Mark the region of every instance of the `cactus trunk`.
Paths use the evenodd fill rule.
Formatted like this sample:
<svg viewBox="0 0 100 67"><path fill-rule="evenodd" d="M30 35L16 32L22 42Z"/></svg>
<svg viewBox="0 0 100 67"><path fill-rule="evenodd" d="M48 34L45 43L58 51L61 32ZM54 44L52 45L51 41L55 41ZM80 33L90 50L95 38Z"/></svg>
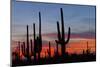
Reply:
<svg viewBox="0 0 100 67"><path fill-rule="evenodd" d="M90 54L90 50L88 45L88 41L87 43L87 48L86 53L89 54Z"/></svg>
<svg viewBox="0 0 100 67"><path fill-rule="evenodd" d="M27 54L26 53L26 51L25 48L26 50L25 46L25 42L23 42L23 55Z"/></svg>
<svg viewBox="0 0 100 67"><path fill-rule="evenodd" d="M34 59L36 62L36 42L35 35L36 37L35 27L35 23L33 23L33 30L34 34L33 32L34 40Z"/></svg>
<svg viewBox="0 0 100 67"><path fill-rule="evenodd" d="M49 41L49 46L48 53L50 59L51 56L51 45Z"/></svg>
<svg viewBox="0 0 100 67"><path fill-rule="evenodd" d="M31 46L31 55L33 55L33 47L32 44L33 46L32 40L31 38L30 42Z"/></svg>
<svg viewBox="0 0 100 67"><path fill-rule="evenodd" d="M42 48L42 41L41 30L41 13L39 11L39 52L41 52Z"/></svg>
<svg viewBox="0 0 100 67"><path fill-rule="evenodd" d="M26 40L27 44L26 52L27 54L26 55L29 60L29 33L28 24L27 26L27 39L26 37L27 42Z"/></svg>

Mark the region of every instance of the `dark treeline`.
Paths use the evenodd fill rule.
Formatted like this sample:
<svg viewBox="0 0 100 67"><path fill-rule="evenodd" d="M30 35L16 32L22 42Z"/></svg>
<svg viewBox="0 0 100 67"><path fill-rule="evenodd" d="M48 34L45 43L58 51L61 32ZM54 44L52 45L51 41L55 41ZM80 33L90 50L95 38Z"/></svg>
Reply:
<svg viewBox="0 0 100 67"><path fill-rule="evenodd" d="M59 21L57 21L57 34L58 40L55 40L56 44L56 50L54 51L54 55L55 56L51 57L51 44L52 43L48 42L49 47L48 45L49 49L47 50L48 56L46 56L46 51L45 53L45 57L43 58L40 57L40 54L42 50L42 42L41 27L41 14L39 11L39 34L37 37L36 34L35 23L33 23L33 40L29 38L29 27L27 24L26 29L27 30L26 37L26 42L20 42L19 40L18 44L19 48L18 46L19 50L18 50L19 52L18 53L14 52L13 51L12 56L14 56L14 59L12 59L12 66L19 66L32 65L45 64L49 64L64 63L79 62L91 61L95 61L96 59L96 55L95 53L91 53L89 48L88 45L88 41L87 44L87 48L86 52L84 49L82 54L78 54L74 53L75 54L70 54L67 52L66 51L66 43L67 45L70 40L71 27L68 28L68 31L67 40L65 40L65 34L64 25L63 10L64 9L60 8L61 18L61 26L60 28ZM59 48L58 45L62 46L61 47L61 55L59 55L59 50L58 52ZM20 53L21 51L24 57L23 60L20 56Z"/></svg>

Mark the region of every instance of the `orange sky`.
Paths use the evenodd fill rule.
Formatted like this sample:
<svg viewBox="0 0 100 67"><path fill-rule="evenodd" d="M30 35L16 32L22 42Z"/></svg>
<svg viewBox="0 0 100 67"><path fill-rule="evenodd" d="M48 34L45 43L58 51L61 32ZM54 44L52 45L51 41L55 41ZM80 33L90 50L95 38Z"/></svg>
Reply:
<svg viewBox="0 0 100 67"><path fill-rule="evenodd" d="M66 52L68 52L68 53L82 53L83 50L87 50L87 41L88 41L88 46L91 51L91 52L95 52L95 39L79 40L79 41L70 42L68 45L68 46L66 46ZM43 47L42 54L45 55L46 49L48 49L48 47ZM51 48L51 53L53 57L53 54L54 54L54 50L56 50L55 47L53 47ZM61 54L61 48L59 47L59 52ZM67 44L66 44L67 45Z"/></svg>
<svg viewBox="0 0 100 67"><path fill-rule="evenodd" d="M87 49L87 43L88 41L89 50L90 48L91 52L95 52L95 39L84 39L80 38L82 39L71 39L69 43L67 44L66 45L66 52L71 53L79 53L77 54L82 53L82 51ZM44 46L42 47L41 56L42 57L48 56L47 50L48 48L48 43L47 46ZM54 51L56 51L56 46L52 46L51 44L51 56L55 55L54 54ZM61 48L59 44L59 54L61 54ZM14 48L13 47L13 52L15 50L16 51L17 50L18 52L18 49Z"/></svg>

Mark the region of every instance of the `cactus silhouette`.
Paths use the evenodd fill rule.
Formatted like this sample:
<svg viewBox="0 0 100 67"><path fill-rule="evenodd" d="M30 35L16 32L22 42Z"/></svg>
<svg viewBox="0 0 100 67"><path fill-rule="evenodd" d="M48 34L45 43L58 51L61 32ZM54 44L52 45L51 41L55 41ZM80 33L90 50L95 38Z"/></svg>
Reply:
<svg viewBox="0 0 100 67"><path fill-rule="evenodd" d="M51 45L49 41L49 49L47 51L50 58L51 56Z"/></svg>
<svg viewBox="0 0 100 67"><path fill-rule="evenodd" d="M85 51L83 50L82 52L84 56L85 52Z"/></svg>
<svg viewBox="0 0 100 67"><path fill-rule="evenodd" d="M60 33L60 28L58 20L57 22L57 26L58 36L58 40L55 40L57 44L60 44L61 46L62 55L66 54L65 53L65 48L66 46L65 45L69 42L70 36L70 26L68 30L68 35L67 40L65 40L65 36L64 23L63 12L62 8L60 8L61 16L61 28L62 26L61 30L62 30Z"/></svg>
<svg viewBox="0 0 100 67"><path fill-rule="evenodd" d="M90 54L90 50L88 45L88 41L87 43L87 48L86 53L89 54Z"/></svg>
<svg viewBox="0 0 100 67"><path fill-rule="evenodd" d="M21 46L21 49L23 50L21 50L23 55L25 56L25 42L23 42Z"/></svg>
<svg viewBox="0 0 100 67"><path fill-rule="evenodd" d="M18 52L19 56L18 55L19 58L18 59L20 60L20 49L21 51L20 46L20 41L18 41L18 50L19 48Z"/></svg>
<svg viewBox="0 0 100 67"><path fill-rule="evenodd" d="M29 59L30 58L29 53L29 31L28 27L29 29L28 25L26 26L27 30L27 34L26 41L27 45L26 52L26 57Z"/></svg>
<svg viewBox="0 0 100 67"><path fill-rule="evenodd" d="M33 54L33 46L32 39L30 39L30 41L31 47L30 45L31 49L31 57Z"/></svg>
<svg viewBox="0 0 100 67"><path fill-rule="evenodd" d="M24 52L23 53L24 49L23 44L22 43L21 47L22 55Z"/></svg>
<svg viewBox="0 0 100 67"><path fill-rule="evenodd" d="M33 23L34 36L34 56L36 60L36 52L38 55L38 59L40 59L40 53L42 49L42 42L41 29L41 13L39 11L39 36L36 37L35 27L35 23Z"/></svg>
<svg viewBox="0 0 100 67"><path fill-rule="evenodd" d="M33 30L34 34L33 32L34 40L34 59L36 62L36 53L37 49L35 48L37 48L36 43L36 38L35 40L36 35L35 28L35 24L33 22Z"/></svg>
<svg viewBox="0 0 100 67"><path fill-rule="evenodd" d="M24 57L26 53L25 42L23 42L23 51Z"/></svg>

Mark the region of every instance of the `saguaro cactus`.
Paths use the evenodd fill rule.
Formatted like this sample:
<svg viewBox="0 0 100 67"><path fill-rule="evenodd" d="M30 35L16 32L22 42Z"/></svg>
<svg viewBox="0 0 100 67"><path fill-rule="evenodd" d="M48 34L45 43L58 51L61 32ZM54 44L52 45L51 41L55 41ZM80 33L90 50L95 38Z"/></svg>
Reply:
<svg viewBox="0 0 100 67"><path fill-rule="evenodd" d="M25 42L23 42L23 54L25 57L26 53Z"/></svg>
<svg viewBox="0 0 100 67"><path fill-rule="evenodd" d="M20 41L18 41L18 50L19 48L18 52L19 56L19 61L20 59L20 49L21 51L20 46Z"/></svg>
<svg viewBox="0 0 100 67"><path fill-rule="evenodd" d="M90 54L90 50L88 45L88 41L87 43L87 48L86 53L89 54Z"/></svg>
<svg viewBox="0 0 100 67"><path fill-rule="evenodd" d="M21 51L23 55L24 47L23 49L23 44L21 44Z"/></svg>
<svg viewBox="0 0 100 67"><path fill-rule="evenodd" d="M27 34L26 41L27 45L26 52L26 56L29 60L29 32L28 25L26 26L27 30Z"/></svg>
<svg viewBox="0 0 100 67"><path fill-rule="evenodd" d="M35 23L33 24L34 36L34 56L36 59L36 52L38 55L38 60L40 57L40 53L42 49L42 42L41 29L41 13L39 11L39 36L36 37L35 27Z"/></svg>
<svg viewBox="0 0 100 67"><path fill-rule="evenodd" d="M36 38L35 40L36 35L35 28L35 23L33 23L33 30L34 34L33 32L34 40L34 60L36 60L36 53L37 49L35 48L37 48L36 43Z"/></svg>
<svg viewBox="0 0 100 67"><path fill-rule="evenodd" d="M69 42L70 36L70 26L68 29L68 35L67 40L65 40L65 36L64 25L63 12L62 8L60 9L61 15L61 28L62 26L61 30L62 30L60 33L60 28L58 20L57 22L57 26L58 36L58 40L55 40L57 44L60 44L61 46L62 55L66 54L65 53L65 50L66 46L65 45Z"/></svg>
<svg viewBox="0 0 100 67"><path fill-rule="evenodd" d="M25 43L24 41L21 45L21 50L23 55L25 56Z"/></svg>
<svg viewBox="0 0 100 67"><path fill-rule="evenodd" d="M31 55L33 55L33 46L32 39L30 40L31 48Z"/></svg>
<svg viewBox="0 0 100 67"><path fill-rule="evenodd" d="M49 49L47 51L50 58L51 56L51 45L49 41Z"/></svg>

